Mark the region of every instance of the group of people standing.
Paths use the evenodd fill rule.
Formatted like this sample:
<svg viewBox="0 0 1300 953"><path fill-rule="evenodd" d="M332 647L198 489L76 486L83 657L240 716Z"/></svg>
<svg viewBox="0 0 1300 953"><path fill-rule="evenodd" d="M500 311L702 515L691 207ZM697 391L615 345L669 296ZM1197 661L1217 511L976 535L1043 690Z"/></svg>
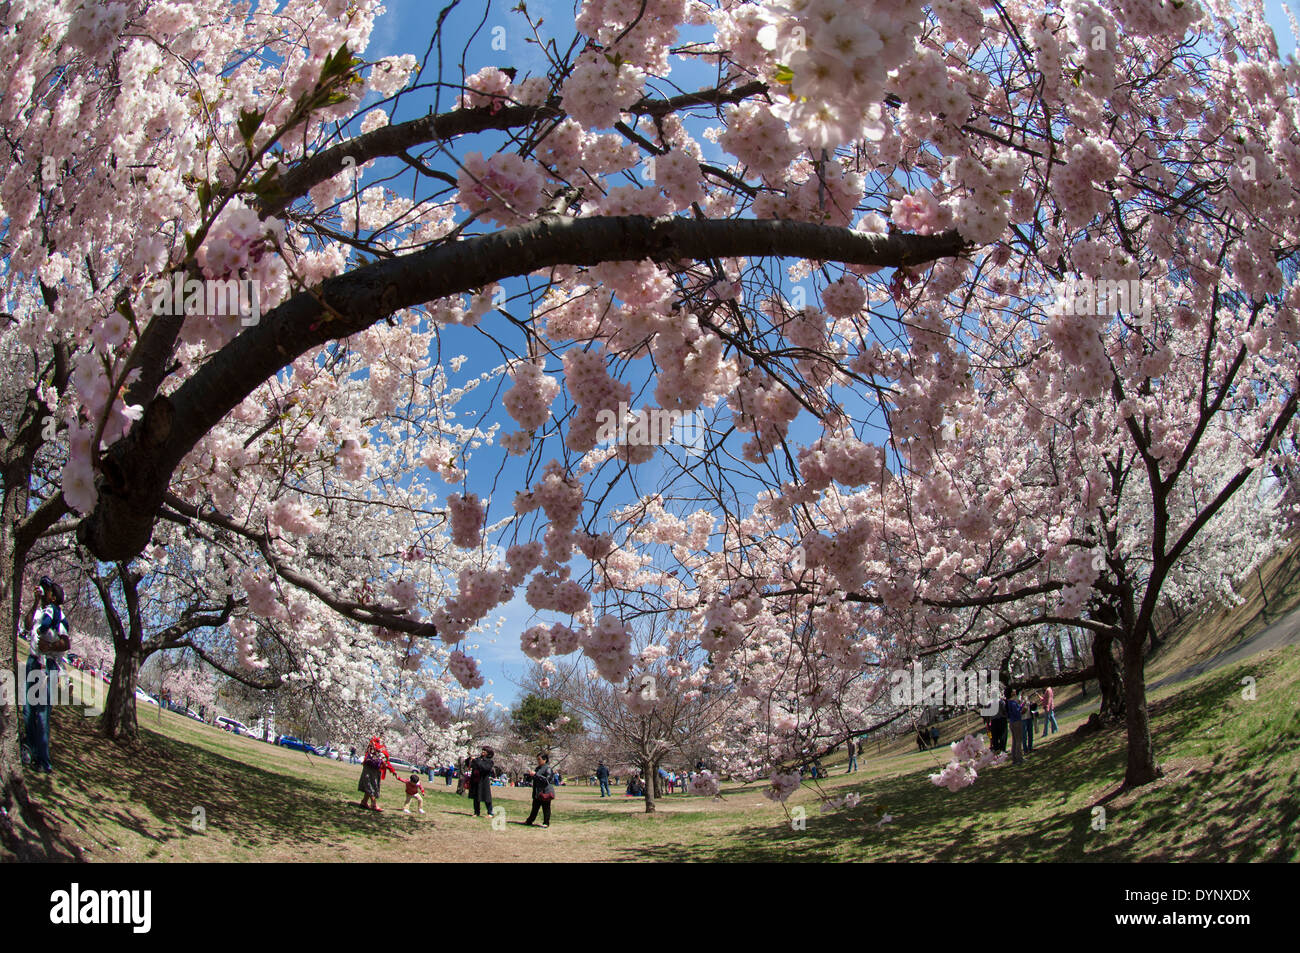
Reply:
<svg viewBox="0 0 1300 953"><path fill-rule="evenodd" d="M655 794L662 792L670 795L679 792L684 794L688 793L693 774L688 771L673 771L661 767L657 769L660 785ZM611 797L611 771L607 764L600 760L593 776L600 787L600 797ZM625 796L644 797L646 792L646 780L639 771L633 770L628 777L625 789ZM704 770L702 761L696 770ZM618 779L614 776L613 781L617 783Z"/></svg>
<svg viewBox="0 0 1300 953"><path fill-rule="evenodd" d="M491 782L496 771L494 749L484 746L477 757L466 759L456 794L467 793L472 800L474 817L481 817L484 806L488 817L494 817ZM398 775L390 762L388 751L379 738L373 737L366 748L358 789L362 795L361 807L382 811L377 802L381 783L386 774ZM550 765L550 754L539 753L536 767L527 775L532 791L532 810L524 824L533 826L538 814L542 815L542 827L549 827L551 818L551 803L555 796L556 773ZM404 783L407 799L403 811L410 814L410 804L415 803L424 815L423 800L424 789L415 773Z"/></svg>
<svg viewBox="0 0 1300 953"><path fill-rule="evenodd" d="M1041 712L1042 720L1040 736L1057 732L1059 728L1055 714L1054 690L1049 686L1045 691L1029 695L1011 687L1000 701L997 714L986 719L992 750L1006 754L1008 737L1010 735L1012 763L1021 763L1025 754L1032 752L1037 720Z"/></svg>

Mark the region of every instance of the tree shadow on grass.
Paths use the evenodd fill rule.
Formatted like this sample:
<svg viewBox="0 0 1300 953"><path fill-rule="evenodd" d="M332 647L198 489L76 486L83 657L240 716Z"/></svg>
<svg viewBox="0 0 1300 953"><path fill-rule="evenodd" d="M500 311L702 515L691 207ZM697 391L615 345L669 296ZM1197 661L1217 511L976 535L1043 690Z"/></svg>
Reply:
<svg viewBox="0 0 1300 953"><path fill-rule="evenodd" d="M984 862L1215 861L1285 860L1294 858L1300 805L1289 796L1300 739L1300 715L1281 704L1268 711L1229 706L1247 667L1262 679L1278 661L1258 657L1241 666L1210 674L1179 693L1149 705L1157 756L1165 759L1166 776L1157 783L1107 799L1122 779L1125 765L1124 731L1117 729L1087 735L1071 734L1035 749L1022 765L1006 764L983 771L975 785L952 794L927 782L927 769L835 791L855 790L864 800L858 808L819 815L817 802L799 801L806 813L804 830L783 816L700 842L685 838L657 845L620 848L624 855L638 859L754 862L831 860ZM1231 728L1232 738L1204 752L1196 748L1207 732L1216 737ZM1290 680L1281 678L1278 690L1293 693L1299 655L1291 655ZM879 827L875 807L896 817L892 823ZM1242 719L1259 719L1259 729Z"/></svg>
<svg viewBox="0 0 1300 953"><path fill-rule="evenodd" d="M56 774L33 779L33 791L56 813L74 820L104 847L118 847L109 829L116 825L155 845L145 850L148 857L171 854L181 840L204 835L196 826L224 833L235 847L252 849L279 846L307 847L336 844L342 837L393 837L401 831L377 825L379 815L340 801L336 790L323 783L288 777L211 751L145 731L135 745L121 746L99 736L94 721L84 718L78 709L56 709L52 730L56 759Z"/></svg>
<svg viewBox="0 0 1300 953"><path fill-rule="evenodd" d="M563 811L563 816L576 824L608 822L630 824L645 819L664 824L688 824L706 820L712 816L707 810L660 810L647 815L643 810L633 811L612 811L589 808L574 808ZM555 808L555 813L559 817L559 809Z"/></svg>

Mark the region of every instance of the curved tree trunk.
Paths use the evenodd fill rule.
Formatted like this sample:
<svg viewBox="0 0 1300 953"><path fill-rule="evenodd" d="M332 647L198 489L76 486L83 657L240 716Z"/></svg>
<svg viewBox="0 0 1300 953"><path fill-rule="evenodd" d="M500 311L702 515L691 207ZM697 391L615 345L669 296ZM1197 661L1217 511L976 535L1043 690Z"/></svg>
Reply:
<svg viewBox="0 0 1300 953"><path fill-rule="evenodd" d="M23 407L10 432L0 428L0 481L4 485L0 510L0 664L18 677L17 637L22 623L23 576L31 549L40 534L69 511L61 492L32 509L33 462L45 440L52 413L42 394L44 383L52 386L55 393L63 394L70 373L69 347L63 340L55 340L46 366L35 385L29 385ZM61 837L42 809L31 799L25 783L20 754L20 734L24 726L20 699L0 690L0 859L45 860L80 857L79 847ZM54 308L58 294L43 284L42 292L47 307Z"/></svg>
<svg viewBox="0 0 1300 953"><path fill-rule="evenodd" d="M23 723L20 699L21 684L15 675L15 694L0 689L0 855L20 860L46 860L39 847L43 825L39 812L30 800L25 784L20 755L20 737ZM0 531L0 577L6 590L0 613L3 627L0 631L0 655L10 672L19 673L16 635L20 624L22 571L13 558L13 535L11 530L25 505L25 494L6 492L4 498L3 527ZM20 495L24 497L22 502L15 501Z"/></svg>
<svg viewBox="0 0 1300 953"><path fill-rule="evenodd" d="M14 675L14 695L0 687L0 858L27 861L46 861L78 856L78 849L62 840L26 787L20 752L20 740L24 724L20 692L24 683L18 680L17 634L22 624L23 573L29 548L16 529L27 512L29 499L30 458L4 466L5 487L0 525L0 660Z"/></svg>
<svg viewBox="0 0 1300 953"><path fill-rule="evenodd" d="M137 687L139 670L142 659L130 646L121 646L115 653L112 674L100 727L105 736L118 742L130 742L135 740L138 731L135 692Z"/></svg>
<svg viewBox="0 0 1300 953"><path fill-rule="evenodd" d="M1092 650L1100 698L1099 712L1090 718L1084 727L1090 730L1118 725L1123 716L1125 705L1124 685L1120 667L1115 657L1115 631L1111 630L1094 630ZM1104 600L1094 606L1091 613L1095 620L1111 627L1119 626L1121 616L1117 607Z"/></svg>
<svg viewBox="0 0 1300 953"><path fill-rule="evenodd" d="M1155 762L1151 739L1145 687L1144 664L1145 660L1144 649L1145 638L1141 635L1128 637L1124 655L1124 683L1126 699L1125 717L1128 749L1126 770L1123 785L1125 790L1148 784L1162 775Z"/></svg>
<svg viewBox="0 0 1300 953"><path fill-rule="evenodd" d="M1124 717L1126 699L1123 675L1114 654L1113 636L1106 633L1098 633L1094 641L1093 652L1100 699L1099 720L1102 725L1115 725Z"/></svg>
<svg viewBox="0 0 1300 953"><path fill-rule="evenodd" d="M1154 619L1149 626L1150 651L1153 653L1163 646L1164 640L1159 636Z"/></svg>

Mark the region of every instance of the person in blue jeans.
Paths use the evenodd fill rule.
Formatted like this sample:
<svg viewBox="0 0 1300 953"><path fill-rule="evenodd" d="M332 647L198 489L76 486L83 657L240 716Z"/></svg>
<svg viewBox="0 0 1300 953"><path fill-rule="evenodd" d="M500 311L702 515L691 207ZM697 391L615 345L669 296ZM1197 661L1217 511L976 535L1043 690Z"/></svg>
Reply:
<svg viewBox="0 0 1300 953"><path fill-rule="evenodd" d="M1049 686L1046 690L1045 695L1045 707L1043 728L1042 732L1044 736L1048 733L1048 728L1050 724L1051 733L1057 733L1058 727L1054 707L1054 692L1053 688Z"/></svg>
<svg viewBox="0 0 1300 953"><path fill-rule="evenodd" d="M54 771L49 752L50 718L62 653L70 648L67 626L61 609L63 594L61 587L48 577L42 576L39 583L41 606L33 609L29 636L29 653L25 669L25 751L35 769L50 773Z"/></svg>
<svg viewBox="0 0 1300 953"><path fill-rule="evenodd" d="M857 745L854 739L849 739L847 743L847 752L849 757L847 773L854 773L857 769Z"/></svg>
<svg viewBox="0 0 1300 953"><path fill-rule="evenodd" d="M1019 763L1023 762L1023 741L1024 733L1023 706L1016 689L1009 689L1006 698L1007 715L1011 731L1012 745L1012 763Z"/></svg>
<svg viewBox="0 0 1300 953"><path fill-rule="evenodd" d="M607 797L611 796L610 789L610 771L606 764L602 761L600 761L596 772L596 776L599 782L601 791L600 797Z"/></svg>

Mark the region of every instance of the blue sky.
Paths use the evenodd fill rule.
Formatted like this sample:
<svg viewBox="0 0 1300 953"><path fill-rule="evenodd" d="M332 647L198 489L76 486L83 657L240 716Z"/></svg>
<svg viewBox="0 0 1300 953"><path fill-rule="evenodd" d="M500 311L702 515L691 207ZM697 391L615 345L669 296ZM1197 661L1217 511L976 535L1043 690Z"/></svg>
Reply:
<svg viewBox="0 0 1300 953"><path fill-rule="evenodd" d="M443 52L445 80L455 82L460 78L460 59L464 52L466 75L486 66L514 67L520 77L545 74L548 63L535 44L527 43L526 21L513 9L517 2L462 3L449 15ZM489 686L497 701L508 704L520 694L510 680L520 677L531 662L519 651L518 634L538 621L552 621L548 614L537 614L520 595L492 616L503 620L498 635L486 634L470 640ZM421 58L436 17L445 4L440 0L386 0L387 13L377 21L366 59L405 53ZM527 0L528 13L545 20L544 33L561 37L572 24L574 4L568 0ZM502 434L515 429L512 421L501 411L496 383L481 387L462 404L462 410L478 415L479 420L502 423ZM477 450L470 471L476 480L468 488L486 498L492 489L491 481L503 463L503 454L496 447ZM507 462L488 521L508 516L514 491L520 488ZM1296 47L1284 14L1282 0L1264 0L1284 57ZM452 353L469 353L484 340L461 329L451 329L443 345ZM432 97L421 93L413 102L410 96L403 101L398 119L410 119L433 104ZM684 69L674 69L673 80L683 88L694 88L710 81L704 69L697 78ZM455 93L443 92L440 107L443 111L451 106ZM650 476L654 463L638 470L638 478ZM436 69L436 59L431 58L430 71L422 79L432 79ZM506 287L512 296L522 290L522 285ZM471 359L466 370L483 370ZM484 139L479 139L473 148L484 149ZM465 41L477 31L467 46Z"/></svg>

